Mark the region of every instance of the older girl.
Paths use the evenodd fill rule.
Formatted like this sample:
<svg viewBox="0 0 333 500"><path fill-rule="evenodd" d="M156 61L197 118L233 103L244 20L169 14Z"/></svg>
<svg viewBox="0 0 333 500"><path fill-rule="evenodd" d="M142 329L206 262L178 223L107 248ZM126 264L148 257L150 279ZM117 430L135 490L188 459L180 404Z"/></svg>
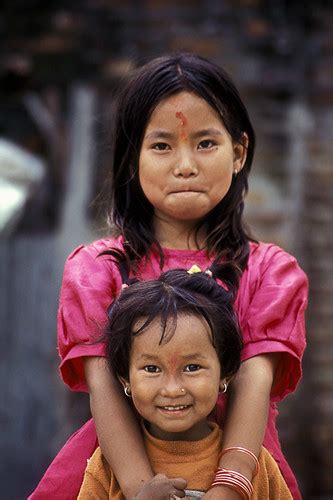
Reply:
<svg viewBox="0 0 333 500"><path fill-rule="evenodd" d="M186 54L158 58L140 69L121 93L116 121L112 187L110 191L110 218L119 234L78 248L69 257L66 263L60 301L58 330L62 378L72 390L89 391L93 419L72 437L54 461L32 498L64 498L64 484L67 498L76 498L87 461L97 444L95 426L99 443L127 498L132 498L153 475L135 418L116 380L108 371L104 345L94 342L98 338L108 305L119 293L123 279L128 275L148 280L159 275L160 271L178 267L188 268L196 262L202 269L221 263L223 270L223 285L233 294L243 336L242 364L226 395L220 393L216 418L224 426L223 448L242 447L257 455L263 442L277 462L295 499L301 498L296 481L282 453L276 429L277 402L294 390L301 376L301 359L305 345L304 330L304 314L307 298L307 280L294 258L275 245L256 242L246 232L242 219L244 201L255 145L255 137L247 112L235 87L226 73L214 64L198 56ZM246 454L231 450L221 456L220 465L238 471L251 481L254 471L253 463ZM226 483L205 493L206 500L240 498Z"/></svg>

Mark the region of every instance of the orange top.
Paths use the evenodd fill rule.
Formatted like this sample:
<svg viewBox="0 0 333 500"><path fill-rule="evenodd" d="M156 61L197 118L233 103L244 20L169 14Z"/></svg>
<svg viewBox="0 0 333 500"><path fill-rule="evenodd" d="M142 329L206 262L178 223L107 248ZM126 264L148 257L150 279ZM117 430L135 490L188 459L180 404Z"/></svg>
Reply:
<svg viewBox="0 0 333 500"><path fill-rule="evenodd" d="M144 429L145 444L152 468L155 474L163 473L170 477L181 477L187 480L187 489L199 492L204 492L208 490L213 480L218 464L219 455L221 451L222 433L219 427L215 424L211 424L212 432L204 439L197 441L164 441L153 437ZM102 500L106 499L121 500L125 499L120 489L116 479L99 447L88 462L81 488L77 500L96 499ZM262 448L259 458L259 472L253 481L254 493L251 500L269 499L274 500L292 500L291 494L275 461L266 449Z"/></svg>

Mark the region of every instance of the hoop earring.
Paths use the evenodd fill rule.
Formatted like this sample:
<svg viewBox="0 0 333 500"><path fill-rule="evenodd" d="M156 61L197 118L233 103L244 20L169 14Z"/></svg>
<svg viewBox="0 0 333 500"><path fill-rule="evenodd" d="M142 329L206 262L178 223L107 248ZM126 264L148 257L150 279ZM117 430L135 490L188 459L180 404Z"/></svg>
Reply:
<svg viewBox="0 0 333 500"><path fill-rule="evenodd" d="M131 398L130 386L126 386L125 388L124 386L124 391L125 395L129 398Z"/></svg>
<svg viewBox="0 0 333 500"><path fill-rule="evenodd" d="M223 388L221 392L224 393L228 392L227 391L228 386L227 383L223 383Z"/></svg>

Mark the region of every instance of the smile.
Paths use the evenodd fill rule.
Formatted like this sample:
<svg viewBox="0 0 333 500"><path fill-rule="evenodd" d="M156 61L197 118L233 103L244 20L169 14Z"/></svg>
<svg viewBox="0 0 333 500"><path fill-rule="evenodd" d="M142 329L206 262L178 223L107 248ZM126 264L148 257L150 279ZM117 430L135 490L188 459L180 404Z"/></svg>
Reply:
<svg viewBox="0 0 333 500"><path fill-rule="evenodd" d="M159 407L160 409L170 411L178 411L186 409L190 406L188 405L178 405L176 406L167 406Z"/></svg>

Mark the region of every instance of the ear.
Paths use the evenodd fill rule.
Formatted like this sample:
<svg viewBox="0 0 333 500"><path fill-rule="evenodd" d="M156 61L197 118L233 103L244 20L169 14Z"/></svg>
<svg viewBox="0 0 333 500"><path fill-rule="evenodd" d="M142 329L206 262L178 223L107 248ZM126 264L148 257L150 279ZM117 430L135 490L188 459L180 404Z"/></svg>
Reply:
<svg viewBox="0 0 333 500"><path fill-rule="evenodd" d="M248 135L244 132L242 135L242 141L240 142L234 142L233 145L233 156L234 160L233 164L234 170L235 173L239 173L242 169L245 163L247 156L247 151L249 143Z"/></svg>
<svg viewBox="0 0 333 500"><path fill-rule="evenodd" d="M129 380L127 380L123 377L119 376L117 377L119 381L123 387L124 388L129 386L130 384L129 385Z"/></svg>
<svg viewBox="0 0 333 500"><path fill-rule="evenodd" d="M226 392L226 389L234 377L235 376L228 376L230 377L225 377L222 379L220 381L219 387L222 392Z"/></svg>

